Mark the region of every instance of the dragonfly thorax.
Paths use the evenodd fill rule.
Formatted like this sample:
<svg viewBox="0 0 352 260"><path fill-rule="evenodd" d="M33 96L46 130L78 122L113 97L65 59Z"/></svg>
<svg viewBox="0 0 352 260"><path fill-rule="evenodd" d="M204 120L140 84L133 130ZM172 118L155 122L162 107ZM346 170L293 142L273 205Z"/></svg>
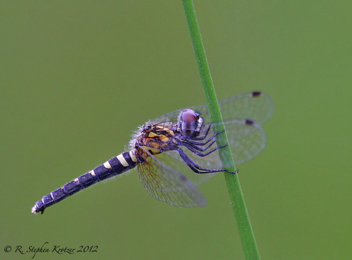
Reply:
<svg viewBox="0 0 352 260"><path fill-rule="evenodd" d="M146 150L152 154L157 154L162 152L168 150L173 147L173 143L175 146L174 137L175 136L174 132L170 128L156 125L147 124L143 126L142 130L136 139L135 148L142 147Z"/></svg>
<svg viewBox="0 0 352 260"><path fill-rule="evenodd" d="M183 136L188 137L198 136L202 126L203 122L203 120L198 113L190 109L186 109L182 111L181 111L178 118L178 131L180 131L181 132Z"/></svg>

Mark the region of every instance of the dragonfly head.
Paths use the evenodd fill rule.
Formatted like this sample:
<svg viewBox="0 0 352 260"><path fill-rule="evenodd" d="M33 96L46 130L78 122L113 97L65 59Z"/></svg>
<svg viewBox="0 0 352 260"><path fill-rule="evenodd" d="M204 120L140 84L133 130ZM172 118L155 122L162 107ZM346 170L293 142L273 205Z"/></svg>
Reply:
<svg viewBox="0 0 352 260"><path fill-rule="evenodd" d="M203 121L199 114L194 111L190 109L186 109L181 112L180 113L178 119L178 129L185 137L198 136L202 125Z"/></svg>

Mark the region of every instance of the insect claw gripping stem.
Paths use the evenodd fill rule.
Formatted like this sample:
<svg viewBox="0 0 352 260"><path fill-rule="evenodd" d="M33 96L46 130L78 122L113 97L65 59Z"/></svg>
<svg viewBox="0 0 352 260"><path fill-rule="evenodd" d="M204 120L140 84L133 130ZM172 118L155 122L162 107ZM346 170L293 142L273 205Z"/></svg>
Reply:
<svg viewBox="0 0 352 260"><path fill-rule="evenodd" d="M235 172L229 171L225 169L224 171L232 174L236 174L239 173L239 172L238 168Z"/></svg>

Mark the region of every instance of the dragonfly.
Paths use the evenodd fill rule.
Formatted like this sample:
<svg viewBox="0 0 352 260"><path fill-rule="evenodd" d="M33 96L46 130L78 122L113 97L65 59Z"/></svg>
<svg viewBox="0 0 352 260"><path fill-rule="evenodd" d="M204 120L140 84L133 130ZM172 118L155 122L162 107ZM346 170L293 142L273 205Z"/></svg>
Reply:
<svg viewBox="0 0 352 260"><path fill-rule="evenodd" d="M230 166L222 163L220 159L219 150L229 146L235 165L239 165L250 160L262 152L266 144L266 136L262 125L273 115L273 105L270 97L260 91L255 91L234 96L219 102L222 115L222 122L212 122L207 106L197 106L176 110L153 120L147 122L135 131L130 141L128 150L111 159L44 196L32 208L31 213L43 213L45 209L82 190L99 182L118 175L137 167L140 179L146 190L156 199L173 206L194 207L206 206L207 202L205 198L196 187L219 172L238 173L227 170ZM228 143L219 146L216 141L216 137L225 131L219 131L222 124L225 128L228 138Z"/></svg>

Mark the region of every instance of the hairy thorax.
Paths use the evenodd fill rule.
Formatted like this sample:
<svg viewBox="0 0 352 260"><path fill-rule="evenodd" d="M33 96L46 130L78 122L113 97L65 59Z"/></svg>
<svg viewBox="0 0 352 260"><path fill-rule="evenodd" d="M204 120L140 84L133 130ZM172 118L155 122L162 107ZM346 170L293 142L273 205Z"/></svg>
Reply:
<svg viewBox="0 0 352 260"><path fill-rule="evenodd" d="M175 134L172 129L158 125L144 125L142 131L137 137L135 148L141 147L149 152L154 155L158 154L164 151L171 150L176 147L177 143L175 139L174 140Z"/></svg>

